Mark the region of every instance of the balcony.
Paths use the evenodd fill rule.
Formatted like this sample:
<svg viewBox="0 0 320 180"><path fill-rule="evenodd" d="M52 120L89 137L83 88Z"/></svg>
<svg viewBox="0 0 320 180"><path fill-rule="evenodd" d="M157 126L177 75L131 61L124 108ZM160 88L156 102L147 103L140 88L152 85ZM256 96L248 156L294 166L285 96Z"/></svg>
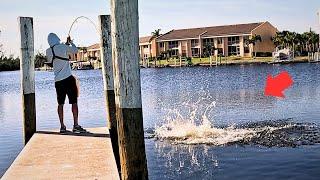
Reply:
<svg viewBox="0 0 320 180"><path fill-rule="evenodd" d="M178 47L178 45L172 44L174 45L169 45L169 49L179 48Z"/></svg>

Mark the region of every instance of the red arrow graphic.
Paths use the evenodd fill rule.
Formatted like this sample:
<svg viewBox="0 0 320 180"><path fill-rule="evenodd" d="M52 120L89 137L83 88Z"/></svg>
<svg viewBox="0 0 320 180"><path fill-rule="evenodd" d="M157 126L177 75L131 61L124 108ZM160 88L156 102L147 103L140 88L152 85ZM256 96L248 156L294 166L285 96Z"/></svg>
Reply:
<svg viewBox="0 0 320 180"><path fill-rule="evenodd" d="M269 74L266 81L265 91L265 95L268 96L282 97L283 98L285 97L283 93L284 90L290 87L293 83L293 81L289 73L285 71L284 71L277 75L278 76L273 77Z"/></svg>

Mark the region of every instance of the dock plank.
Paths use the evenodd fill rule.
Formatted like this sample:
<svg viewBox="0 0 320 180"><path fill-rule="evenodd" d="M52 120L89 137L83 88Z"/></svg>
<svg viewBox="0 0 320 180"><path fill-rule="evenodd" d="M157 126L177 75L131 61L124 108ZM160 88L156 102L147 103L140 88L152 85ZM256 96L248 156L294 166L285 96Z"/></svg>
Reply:
<svg viewBox="0 0 320 180"><path fill-rule="evenodd" d="M82 179L110 179L115 180L120 179L119 176L112 148L111 141L109 137L107 128L96 128L88 129L92 134L76 135L72 133L68 133L64 135L57 133L57 131L42 131L35 134L24 148L1 179Z"/></svg>

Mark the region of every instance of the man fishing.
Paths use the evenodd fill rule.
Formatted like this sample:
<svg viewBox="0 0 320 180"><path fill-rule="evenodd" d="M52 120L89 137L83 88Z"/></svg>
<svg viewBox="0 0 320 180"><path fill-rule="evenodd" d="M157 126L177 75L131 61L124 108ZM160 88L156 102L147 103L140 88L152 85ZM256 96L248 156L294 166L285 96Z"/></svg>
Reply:
<svg viewBox="0 0 320 180"><path fill-rule="evenodd" d="M64 123L63 108L65 101L66 96L68 96L69 102L72 106L72 110L74 122L73 131L75 133L84 133L87 131L81 127L78 123L78 107L77 103L78 95L78 90L75 77L72 74L70 64L69 54L73 54L77 53L78 49L74 44L69 36L67 40L66 44L60 43L60 39L55 33L50 33L48 36L48 44L51 46L46 51L47 60L49 65L53 67L55 78L55 85L57 97L58 105L57 109L61 127L60 129L60 133L64 133L67 131Z"/></svg>

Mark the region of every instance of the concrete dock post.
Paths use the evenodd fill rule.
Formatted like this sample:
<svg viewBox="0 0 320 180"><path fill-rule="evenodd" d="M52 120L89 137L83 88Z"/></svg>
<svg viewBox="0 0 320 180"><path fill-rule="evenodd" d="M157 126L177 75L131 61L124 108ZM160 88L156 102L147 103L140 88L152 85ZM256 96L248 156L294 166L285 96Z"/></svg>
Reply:
<svg viewBox="0 0 320 180"><path fill-rule="evenodd" d="M36 131L36 115L35 92L35 72L34 67L35 69L34 62L34 39L33 22L33 18L29 17L19 17L20 38L21 46L20 62L21 76L22 100L23 117L24 133L24 141L26 145Z"/></svg>
<svg viewBox="0 0 320 180"><path fill-rule="evenodd" d="M120 163L119 149L118 142L118 137L117 126L116 113L115 96L114 89L113 66L112 54L111 35L111 19L110 15L99 15L100 29L100 40L102 67L103 80L104 90L106 105L106 110L108 123L108 127L109 131L115 158L119 172L121 170Z"/></svg>
<svg viewBox="0 0 320 180"><path fill-rule="evenodd" d="M142 180L148 179L147 164L145 149L143 121L142 109L141 88L139 62L139 34L138 11L138 0L111 0L111 16L112 54L114 62L114 76L116 104L116 114L118 126L118 132L120 156L121 168L121 180L133 180L137 179Z"/></svg>

